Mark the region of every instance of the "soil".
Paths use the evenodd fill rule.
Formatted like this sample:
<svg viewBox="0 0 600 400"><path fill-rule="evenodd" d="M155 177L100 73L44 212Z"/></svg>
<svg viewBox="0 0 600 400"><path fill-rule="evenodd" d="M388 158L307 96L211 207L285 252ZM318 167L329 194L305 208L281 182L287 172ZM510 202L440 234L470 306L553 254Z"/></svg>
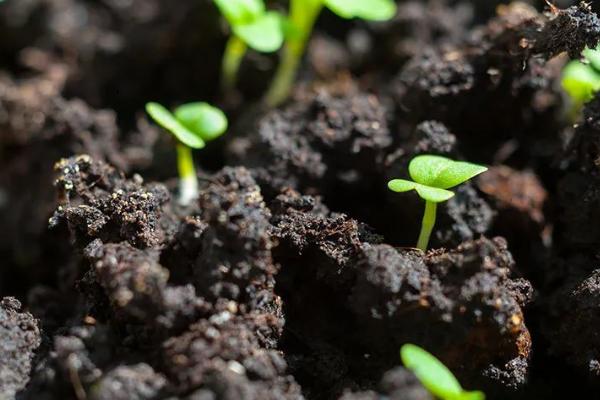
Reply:
<svg viewBox="0 0 600 400"><path fill-rule="evenodd" d="M342 20L325 10L320 17L291 99L277 109L266 110L258 104L278 58L251 52L242 65L239 92L223 98L218 91L218 73L227 32L210 0L100 0L6 0L0 4L0 380L0 399L151 400L307 399L312 400L434 400L413 374L401 365L398 348L409 341L430 350L452 370L466 389L482 389L489 399L562 399L576 391L592 399L600 386L600 271L598 266L600 236L600 96L588 103L576 125L567 118L567 101L560 88L560 71L565 62L600 42L600 22L595 5L558 0L552 8L543 1L400 0L398 16L384 24ZM170 105L201 99L221 106L230 118L230 132L198 153L200 196L189 207L178 205L174 145L142 112L150 99ZM456 196L440 206L429 252L413 249L424 206L418 196L389 192L386 181L406 177L410 158L426 152L490 165L490 171L456 189Z"/></svg>

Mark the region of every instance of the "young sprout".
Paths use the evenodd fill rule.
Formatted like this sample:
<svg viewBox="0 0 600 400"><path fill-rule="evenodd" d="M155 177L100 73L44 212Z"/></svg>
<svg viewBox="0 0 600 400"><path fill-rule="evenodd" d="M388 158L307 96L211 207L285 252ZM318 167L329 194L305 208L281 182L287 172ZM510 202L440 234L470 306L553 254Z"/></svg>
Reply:
<svg viewBox="0 0 600 400"><path fill-rule="evenodd" d="M432 155L419 155L411 160L409 167L409 173L413 181L401 179L394 179L388 182L389 189L396 192L404 192L415 190L420 197L425 200L425 212L423 217L421 230L417 245L419 249L426 251L431 233L435 224L437 204L448 200L454 196L454 192L446 190L462 183L486 171L486 167L466 162L458 162L444 157Z"/></svg>
<svg viewBox="0 0 600 400"><path fill-rule="evenodd" d="M405 367L412 371L417 377L423 386L433 395L442 400L485 400L485 394L479 391L465 391L452 373L443 363L430 353L415 345L411 344L404 344L400 351L401 359Z"/></svg>
<svg viewBox="0 0 600 400"><path fill-rule="evenodd" d="M195 102L182 105L176 108L174 114L158 103L151 102L146 104L146 110L155 122L173 135L177 141L176 145L178 170L180 178L179 187L179 201L181 205L188 206L198 195L198 182L191 149L200 149L204 147L206 142L215 139L220 136L227 130L228 122L224 113L219 109L203 102Z"/></svg>
<svg viewBox="0 0 600 400"><path fill-rule="evenodd" d="M267 11L263 0L213 0L231 27L232 33L226 45L225 51L222 62L222 89L226 93L232 90L236 83L240 66L248 47L260 52L268 53L277 51L282 45L284 40L283 23L283 17L280 13L273 11Z"/></svg>
<svg viewBox="0 0 600 400"><path fill-rule="evenodd" d="M287 98L295 79L298 67L317 18L322 8L326 7L339 16L346 19L357 18L375 21L382 21L391 19L396 14L396 3L392 0L290 0L290 7L288 19L289 28L286 37L283 57L265 99L265 103L271 107L277 106Z"/></svg>
<svg viewBox="0 0 600 400"><path fill-rule="evenodd" d="M571 103L568 114L571 121L577 120L585 103L589 102L600 89L600 51L587 48L583 51L584 61L575 60L568 63L563 69L561 83L563 88L569 97Z"/></svg>

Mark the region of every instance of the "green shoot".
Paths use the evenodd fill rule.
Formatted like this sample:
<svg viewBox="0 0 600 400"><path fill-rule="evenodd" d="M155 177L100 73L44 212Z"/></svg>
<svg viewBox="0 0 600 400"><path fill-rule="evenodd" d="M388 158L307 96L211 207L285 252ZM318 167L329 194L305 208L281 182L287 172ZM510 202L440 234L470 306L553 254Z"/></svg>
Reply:
<svg viewBox="0 0 600 400"><path fill-rule="evenodd" d="M392 0L290 0L290 7L288 21L289 27L286 38L283 57L265 99L265 103L270 107L274 107L280 104L288 97L297 73L298 68L315 23L323 7L326 7L339 16L346 19L357 18L375 21L384 21L392 18L396 12L396 3Z"/></svg>
<svg viewBox="0 0 600 400"><path fill-rule="evenodd" d="M587 48L583 51L584 61L575 60L568 63L563 69L562 74L561 83L570 100L570 107L568 113L569 119L574 122L578 119L585 104L591 100L600 89L600 51Z"/></svg>
<svg viewBox="0 0 600 400"><path fill-rule="evenodd" d="M179 188L179 201L181 205L188 206L198 195L198 187L197 176L193 160L192 149L200 149L205 147L205 142L216 139L227 130L228 122L223 112L219 109L203 102L188 103L180 106L172 113L160 104L151 102L146 104L146 110L155 122L169 132L176 138L177 162L180 179Z"/></svg>
<svg viewBox="0 0 600 400"><path fill-rule="evenodd" d="M283 17L280 13L273 11L267 11L263 0L213 0L231 27L232 33L227 43L222 63L222 88L225 93L230 91L235 87L240 66L248 47L260 52L268 53L277 51L282 45L284 40L283 23Z"/></svg>
<svg viewBox="0 0 600 400"><path fill-rule="evenodd" d="M452 373L443 363L430 353L415 345L411 344L406 344L401 347L400 353L402 361L405 367L412 371L417 377L423 386L433 395L442 400L485 400L485 394L479 391L465 391Z"/></svg>
<svg viewBox="0 0 600 400"><path fill-rule="evenodd" d="M437 204L448 200L455 195L452 191L446 190L462 183L486 171L486 167L466 162L458 162L444 157L432 155L421 155L412 159L409 165L409 174L413 181L401 179L394 179L388 182L388 189L397 192L405 192L413 190L426 202L420 235L416 246L423 251L427 249L429 241L436 219Z"/></svg>

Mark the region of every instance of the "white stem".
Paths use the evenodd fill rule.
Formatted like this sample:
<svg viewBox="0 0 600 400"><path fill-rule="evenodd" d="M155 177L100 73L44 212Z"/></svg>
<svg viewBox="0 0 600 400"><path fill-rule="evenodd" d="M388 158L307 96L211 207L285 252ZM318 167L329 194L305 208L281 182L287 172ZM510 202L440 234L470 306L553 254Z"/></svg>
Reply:
<svg viewBox="0 0 600 400"><path fill-rule="evenodd" d="M179 204L183 206L187 206L191 204L195 200L198 198L198 184L197 180L195 176L191 176L189 177L185 177L180 179L179 184Z"/></svg>

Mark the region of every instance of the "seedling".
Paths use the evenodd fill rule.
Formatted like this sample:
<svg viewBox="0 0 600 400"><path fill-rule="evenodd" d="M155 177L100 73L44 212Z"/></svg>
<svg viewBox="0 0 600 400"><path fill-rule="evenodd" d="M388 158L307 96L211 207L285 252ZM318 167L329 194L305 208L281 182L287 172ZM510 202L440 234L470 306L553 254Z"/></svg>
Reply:
<svg viewBox="0 0 600 400"><path fill-rule="evenodd" d="M176 139L177 160L180 179L179 203L187 207L198 195L198 182L191 149L200 149L205 147L205 142L216 139L226 131L228 124L225 114L219 109L203 102L188 103L180 106L172 113L163 106L157 103L151 102L146 105L146 110L155 122L173 135Z"/></svg>
<svg viewBox="0 0 600 400"><path fill-rule="evenodd" d="M575 60L568 63L563 70L561 83L563 88L569 97L571 104L568 113L569 118L573 121L577 120L585 103L589 102L600 89L600 51L587 48L583 52L584 61Z"/></svg>
<svg viewBox="0 0 600 400"><path fill-rule="evenodd" d="M222 89L226 92L231 91L235 85L242 60L249 47L259 52L269 53L277 51L282 45L284 40L283 16L275 11L267 11L263 0L213 0L231 27L232 33L226 45L222 63Z"/></svg>
<svg viewBox="0 0 600 400"><path fill-rule="evenodd" d="M324 6L339 16L346 19L359 18L366 20L381 21L390 19L396 14L396 3L392 0L290 0L290 7L288 19L288 27L283 57L265 99L265 103L271 107L277 106L287 98L296 76L299 65L317 18Z"/></svg>
<svg viewBox="0 0 600 400"><path fill-rule="evenodd" d="M455 196L452 191L446 190L462 183L486 171L486 167L466 162L458 162L444 157L432 155L419 155L411 160L409 167L409 173L413 181L401 179L394 179L388 182L389 189L396 192L405 192L413 190L426 202L422 225L417 245L419 249L426 251L432 231L435 224L438 203L446 201Z"/></svg>
<svg viewBox="0 0 600 400"><path fill-rule="evenodd" d="M433 395L442 400L485 400L485 394L480 391L465 391L450 370L439 360L434 356L425 350L413 344L404 344L400 351L401 359L405 367L412 371L417 377L423 386Z"/></svg>

